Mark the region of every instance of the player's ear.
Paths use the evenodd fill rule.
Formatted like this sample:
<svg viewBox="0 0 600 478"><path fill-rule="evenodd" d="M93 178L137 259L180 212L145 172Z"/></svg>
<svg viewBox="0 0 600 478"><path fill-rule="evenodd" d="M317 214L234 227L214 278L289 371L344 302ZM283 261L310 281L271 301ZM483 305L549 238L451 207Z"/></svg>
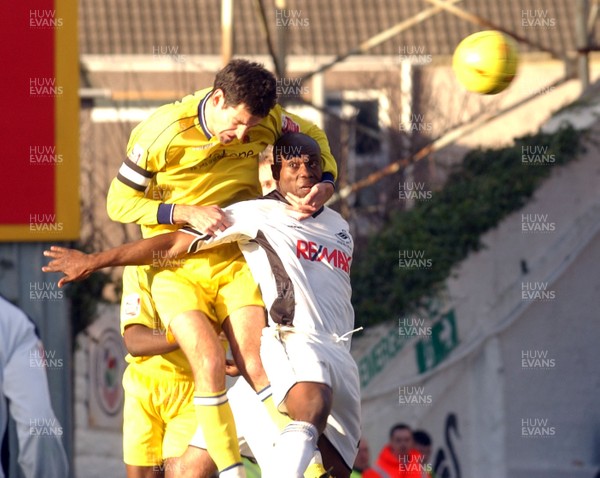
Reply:
<svg viewBox="0 0 600 478"><path fill-rule="evenodd" d="M225 103L224 92L219 88L218 88L213 91L213 93L211 97L212 102L215 107L221 104L221 105Z"/></svg>

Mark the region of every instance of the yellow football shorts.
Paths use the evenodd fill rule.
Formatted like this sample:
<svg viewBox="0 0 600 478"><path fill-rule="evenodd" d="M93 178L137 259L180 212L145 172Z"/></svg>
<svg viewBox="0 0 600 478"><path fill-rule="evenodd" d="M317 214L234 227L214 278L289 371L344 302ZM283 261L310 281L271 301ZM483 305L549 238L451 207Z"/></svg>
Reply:
<svg viewBox="0 0 600 478"><path fill-rule="evenodd" d="M138 371L136 364L130 364L126 369L123 377L124 397L123 455L125 464L137 466L152 466L159 465L167 458L182 456L197 428L197 420L193 399L195 386L192 377L186 378L176 374L168 376L163 372L153 376L147 373Z"/></svg>
<svg viewBox="0 0 600 478"><path fill-rule="evenodd" d="M172 319L185 312L199 310L212 320L216 319L219 325L233 312L243 307L253 305L264 307L260 291L236 242L224 245L183 258L176 268L155 268L149 272L152 296L159 315L164 326L168 330ZM169 334L171 341L174 338Z"/></svg>

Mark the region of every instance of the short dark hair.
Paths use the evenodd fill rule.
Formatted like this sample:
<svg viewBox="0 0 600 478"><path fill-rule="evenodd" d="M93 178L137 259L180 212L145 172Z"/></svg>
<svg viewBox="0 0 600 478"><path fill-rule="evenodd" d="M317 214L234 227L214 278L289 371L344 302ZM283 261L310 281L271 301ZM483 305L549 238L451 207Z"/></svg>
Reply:
<svg viewBox="0 0 600 478"><path fill-rule="evenodd" d="M413 432L413 438L414 442L420 445L425 446L429 446L433 443L430 436L426 431L422 430L416 430L414 431Z"/></svg>
<svg viewBox="0 0 600 478"><path fill-rule="evenodd" d="M282 165L280 158L282 155L287 161L291 156L298 155L303 149L306 154L306 148L314 147L314 152L320 154L321 151L318 143L315 139L308 135L303 133L286 133L279 138L273 145L273 163L271 166L272 175L275 180L279 180L279 175Z"/></svg>
<svg viewBox="0 0 600 478"><path fill-rule="evenodd" d="M412 434L412 429L407 425L403 423L397 423L399 424L395 424L390 430L389 435L390 439L393 437L394 433L398 430L409 430Z"/></svg>
<svg viewBox="0 0 600 478"><path fill-rule="evenodd" d="M253 116L266 117L271 109L275 106L277 98L276 89L276 80L273 74L267 70L260 64L241 59L233 59L226 66L217 73L213 86L214 89L221 89L224 95L225 105L235 107L243 103Z"/></svg>

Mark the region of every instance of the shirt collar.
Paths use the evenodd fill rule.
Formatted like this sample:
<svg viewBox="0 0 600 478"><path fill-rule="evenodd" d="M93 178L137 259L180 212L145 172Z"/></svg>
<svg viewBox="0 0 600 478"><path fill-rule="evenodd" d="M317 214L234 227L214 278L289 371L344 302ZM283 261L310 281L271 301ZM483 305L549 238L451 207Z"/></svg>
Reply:
<svg viewBox="0 0 600 478"><path fill-rule="evenodd" d="M207 94L200 102L198 108L198 115L199 123L207 139L209 140L214 136L210 132L206 120L205 108L208 100L211 97L214 90L210 90Z"/></svg>

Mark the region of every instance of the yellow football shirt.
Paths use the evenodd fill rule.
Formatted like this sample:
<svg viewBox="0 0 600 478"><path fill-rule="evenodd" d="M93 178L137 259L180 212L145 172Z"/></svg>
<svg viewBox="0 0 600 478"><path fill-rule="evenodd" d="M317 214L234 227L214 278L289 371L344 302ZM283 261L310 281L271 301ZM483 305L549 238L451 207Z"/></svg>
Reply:
<svg viewBox="0 0 600 478"><path fill-rule="evenodd" d="M248 130L248 142L242 143L237 139L223 146L208 130L204 116L204 106L213 89L209 88L190 95L175 103L162 106L133 130L127 149L127 156L109 190L107 204L109 216L114 220L141 224L144 238L176 229L172 224L172 204L201 205L217 205L224 207L236 202L259 197L261 193L258 171L258 155L267 145L272 144L283 134L289 132L302 132L314 138L321 146L324 179L336 180L337 167L325 135L318 127L286 111L277 104L260 123Z"/></svg>

